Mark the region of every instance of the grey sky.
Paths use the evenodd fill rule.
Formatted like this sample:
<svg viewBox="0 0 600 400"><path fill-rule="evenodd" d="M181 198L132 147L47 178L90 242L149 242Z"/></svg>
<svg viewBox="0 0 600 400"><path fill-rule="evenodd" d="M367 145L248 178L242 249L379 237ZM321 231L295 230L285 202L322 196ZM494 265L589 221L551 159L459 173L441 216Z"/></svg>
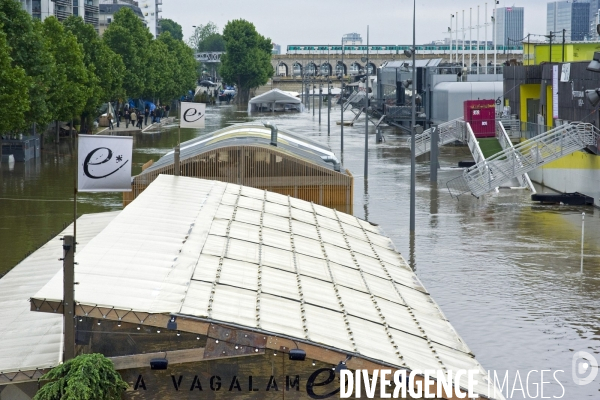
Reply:
<svg viewBox="0 0 600 400"><path fill-rule="evenodd" d="M299 1L271 0L221 0L212 2L193 0L163 0L163 17L172 19L182 25L185 39L189 37L193 30L192 25L205 24L212 20L221 30L229 20L242 18L252 22L260 33L271 38L274 43L281 44L283 53L287 45L296 44L335 44L340 42L343 34L357 31L366 40L366 26L370 25L370 44L410 44L412 40L412 0L373 0L369 1L347 0L303 0ZM462 10L465 10L465 27L469 27L469 8L473 8L473 26L477 25L477 6L480 5L480 25L484 24L484 9L485 1L467 0L417 0L417 19L416 40L418 45L448 37L447 29L450 24L450 15L459 11L459 30L462 26ZM546 22L546 0L523 0L516 2L500 0L498 7L505 6L525 6L525 33L544 34ZM487 1L489 22L494 5L494 0ZM492 25L488 29L488 40L492 40ZM484 27L480 31L480 40L484 40ZM473 30L473 40L476 40L477 30ZM468 30L465 38L469 40Z"/></svg>

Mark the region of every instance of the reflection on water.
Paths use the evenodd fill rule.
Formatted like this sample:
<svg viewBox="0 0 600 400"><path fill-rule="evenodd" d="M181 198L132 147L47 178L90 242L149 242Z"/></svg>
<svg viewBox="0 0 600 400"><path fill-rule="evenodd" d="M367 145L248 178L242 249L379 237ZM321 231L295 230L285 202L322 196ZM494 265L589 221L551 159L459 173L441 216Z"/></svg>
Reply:
<svg viewBox="0 0 600 400"><path fill-rule="evenodd" d="M600 214L596 209L559 206L543 206L531 202L527 191L503 191L477 199L466 194L457 202L446 192L445 183L461 172L453 167L461 160L471 157L465 147L444 147L441 151L437 185L429 183L429 164L423 161L417 163L417 231L411 241L408 228L409 209L410 155L404 137L394 130L385 128L385 143L375 144L374 129L369 149L369 181L363 180L364 119L354 127L344 127L345 153L339 157L355 178L354 214L381 226L408 260L458 332L465 340L484 367L504 374L508 369L511 387L518 370L525 386L525 375L532 369L564 370L556 374L566 391L565 399L600 398L600 377L588 386L576 386L571 379L571 359L574 352L584 349L600 358ZM12 267L28 252L42 244L72 218L73 170L73 145L64 141L60 147L46 146L42 158L25 163L16 163L13 171L4 163L0 168L0 197L19 200L0 200L0 273ZM271 120L285 128L327 144L339 154L339 108L332 109L331 136L327 135L326 110L319 130L318 117L308 113L271 113L248 116L232 106L208 107L206 128L202 132L185 129L181 131L182 142L227 126L232 122ZM156 160L177 144L177 127L157 133L137 134L134 140L134 174L140 173L142 165L150 159ZM85 213L121 209L121 194L81 194L79 198L78 212ZM579 274L582 209L586 212L585 262L583 275ZM550 377L551 384L545 384L544 396L561 396L562 388ZM524 398L517 391L513 398Z"/></svg>

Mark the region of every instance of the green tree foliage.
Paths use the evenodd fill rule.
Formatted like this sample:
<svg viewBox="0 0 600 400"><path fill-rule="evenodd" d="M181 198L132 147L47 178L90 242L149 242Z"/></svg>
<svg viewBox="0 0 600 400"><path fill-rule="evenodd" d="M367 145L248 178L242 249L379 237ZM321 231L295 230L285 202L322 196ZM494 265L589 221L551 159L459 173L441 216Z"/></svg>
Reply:
<svg viewBox="0 0 600 400"><path fill-rule="evenodd" d="M44 124L50 121L50 117L48 105L48 88L54 74L54 61L44 43L41 23L33 20L18 1L12 0L0 0L0 19L1 29L6 35L13 66L18 66L24 69L26 73L30 78L28 92L29 107L25 115L27 126L35 123Z"/></svg>
<svg viewBox="0 0 600 400"><path fill-rule="evenodd" d="M199 44L199 52L220 52L225 51L225 42L222 35L218 33L214 34L211 34Z"/></svg>
<svg viewBox="0 0 600 400"><path fill-rule="evenodd" d="M31 80L20 66L12 66L12 60L10 56L10 49L7 44L6 35L1 29L2 25L0 25L0 102L3 106L3 115L0 119L0 133L8 132L25 126L25 112L29 110L28 91L30 87Z"/></svg>
<svg viewBox="0 0 600 400"><path fill-rule="evenodd" d="M178 97L185 93L190 89L195 87L197 76L196 70L197 63L194 57L193 50L183 42L175 39L168 32L164 32L158 37L158 41L163 42L169 50L170 56L175 62L169 78L172 87L160 96L164 99L170 99Z"/></svg>
<svg viewBox="0 0 600 400"><path fill-rule="evenodd" d="M111 50L100 38L92 25L85 23L83 19L79 17L72 16L63 22L66 30L74 35L83 47L84 63L87 69L89 81L88 82L89 96L83 112L84 116L94 116L98 106L106 101L124 97L123 82L123 78L125 71L125 67L120 56Z"/></svg>
<svg viewBox="0 0 600 400"><path fill-rule="evenodd" d="M252 23L241 19L230 21L224 28L223 35L226 45L226 53L222 55L221 60L220 74L225 81L238 84L238 103L247 103L250 90L265 84L274 72L273 68L270 62L272 45L271 40L259 34Z"/></svg>
<svg viewBox="0 0 600 400"><path fill-rule="evenodd" d="M35 396L33 400L120 400L123 392L129 387L115 370L112 362L101 354L85 354L68 361L54 368L39 379L43 381L51 381L42 387Z"/></svg>
<svg viewBox="0 0 600 400"><path fill-rule="evenodd" d="M88 73L84 63L83 48L72 33L64 29L63 25L54 17L44 19L43 28L44 41L54 59L55 65L55 71L49 86L48 99L50 103L50 110L53 120L62 121L67 121L81 114L90 96L90 90L88 86Z"/></svg>
<svg viewBox="0 0 600 400"><path fill-rule="evenodd" d="M121 56L126 69L123 80L123 86L128 96L135 98L139 98L145 93L154 91L157 88L147 87L146 77L149 72L149 67L150 45L153 41L152 35L130 8L124 7L114 14L114 20L108 27L104 33L103 39L110 49ZM153 78L149 82L156 82Z"/></svg>
<svg viewBox="0 0 600 400"><path fill-rule="evenodd" d="M179 41L183 41L183 33L181 25L174 21L170 19L160 19L160 25L161 33L169 32L172 38Z"/></svg>
<svg viewBox="0 0 600 400"><path fill-rule="evenodd" d="M193 34L190 38L188 42L189 46L193 49L198 52L205 51L203 48L203 44L209 36L220 35L220 32L216 24L209 22L205 25L201 25L197 26Z"/></svg>

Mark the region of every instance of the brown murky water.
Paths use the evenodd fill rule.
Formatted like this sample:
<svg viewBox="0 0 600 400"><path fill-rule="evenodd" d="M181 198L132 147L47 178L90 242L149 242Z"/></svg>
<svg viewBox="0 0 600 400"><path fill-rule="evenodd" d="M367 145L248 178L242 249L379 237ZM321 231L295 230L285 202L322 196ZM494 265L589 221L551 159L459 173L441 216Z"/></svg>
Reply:
<svg viewBox="0 0 600 400"><path fill-rule="evenodd" d="M393 129L385 129L385 143L375 144L374 135L370 136L368 184L363 178L364 120L353 128L346 127L343 163L355 176L355 215L380 224L406 258L414 263L417 273L451 322L486 369L496 371L501 381L508 370L508 389L507 398L541 398L541 370L552 370L544 374L544 396L568 399L600 398L600 372L593 383L584 386L576 385L572 378L572 360L574 352L585 351L600 359L600 213L598 209L539 205L530 201L530 193L526 191L504 191L477 199L465 195L458 201L451 199L444 184L461 172L453 166L471 157L466 147L443 147L441 154L438 184L429 183L429 164L425 161L417 162L417 230L413 247L408 236L410 156L405 136ZM11 169L6 163L0 166L0 273L5 273L73 218L73 146L67 141L59 146L47 145L40 159L16 164ZM332 133L328 137L326 109L319 129L317 114L268 114L249 117L230 106L208 108L206 129L202 131L182 130L182 141L207 133L236 122L265 119L273 120L281 126L328 144L339 155L339 108L332 117ZM151 159L157 160L177 143L177 127L170 127L159 133L136 135L134 139L134 174L139 173L142 164ZM78 214L121 209L121 194L80 194L78 204ZM580 273L581 211L586 211L586 224L584 274Z"/></svg>

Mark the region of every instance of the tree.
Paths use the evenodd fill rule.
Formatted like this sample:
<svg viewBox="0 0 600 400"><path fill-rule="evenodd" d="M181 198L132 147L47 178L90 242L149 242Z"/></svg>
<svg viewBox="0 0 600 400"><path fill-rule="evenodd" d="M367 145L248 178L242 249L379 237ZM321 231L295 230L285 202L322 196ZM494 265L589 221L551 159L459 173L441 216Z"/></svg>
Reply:
<svg viewBox="0 0 600 400"><path fill-rule="evenodd" d="M271 40L259 34L252 23L241 19L230 21L224 28L223 35L226 45L226 53L221 56L221 65L219 72L225 81L238 84L238 91L237 102L241 104L248 102L250 90L265 84L274 72L271 62Z"/></svg>
<svg viewBox="0 0 600 400"><path fill-rule="evenodd" d="M123 76L125 72L125 67L120 56L111 50L100 38L94 28L91 24L86 24L81 17L70 16L63 22L65 29L73 34L77 39L78 43L82 45L83 49L84 63L88 72L88 88L90 93L82 115L82 121L90 117L94 118L100 105L110 100L124 97L123 82Z"/></svg>
<svg viewBox="0 0 600 400"><path fill-rule="evenodd" d="M123 79L123 86L127 95L134 98L140 98L145 92L152 91L152 88L146 86L150 52L150 44L152 41L152 35L130 8L123 6L114 16L113 22L108 27L104 33L103 38L104 42L116 53L120 55L125 66L125 73Z"/></svg>
<svg viewBox="0 0 600 400"><path fill-rule="evenodd" d="M0 102L3 106L3 115L0 119L0 133L8 132L22 127L26 125L25 114L29 109L29 102L28 93L30 86L31 80L20 66L11 66L12 60L10 57L10 49L7 43L6 34L1 30L2 26L0 23L0 83Z"/></svg>
<svg viewBox="0 0 600 400"><path fill-rule="evenodd" d="M203 40L199 45L199 52L220 52L225 51L225 42L222 35L218 33L210 35Z"/></svg>
<svg viewBox="0 0 600 400"><path fill-rule="evenodd" d="M39 379L43 381L51 381L42 387L35 396L33 400L121 400L122 392L128 388L127 384L115 370L112 362L101 354L85 354L74 358L54 368Z"/></svg>
<svg viewBox="0 0 600 400"><path fill-rule="evenodd" d="M209 36L216 35L220 34L219 30L216 24L209 22L205 25L199 25L195 30L193 34L190 38L188 42L189 46L193 49L198 52L205 51L202 48L202 44Z"/></svg>
<svg viewBox="0 0 600 400"><path fill-rule="evenodd" d="M171 37L170 32L163 32L157 39L164 43L169 50L170 57L176 61L172 71L171 77L169 78L172 83L172 91L168 93L163 94L162 100L170 100L176 98L186 93L191 88L195 86L197 77L196 70L197 64L192 49L182 42Z"/></svg>
<svg viewBox="0 0 600 400"><path fill-rule="evenodd" d="M63 25L54 17L47 17L43 23L43 34L45 43L50 53L54 59L55 69L49 88L48 101L51 105L50 112L54 121L67 121L81 114L90 96L88 73L84 63L83 48L72 33L64 29Z"/></svg>
<svg viewBox="0 0 600 400"><path fill-rule="evenodd" d="M30 15L26 12L18 1L8 0L0 0L0 23L10 49L11 65L21 67L30 78L27 97L30 105L25 115L25 121L28 126L34 123L47 124L51 119L48 106L48 89L54 75L54 60L46 47L43 39L42 24L37 21L33 21Z"/></svg>
<svg viewBox="0 0 600 400"><path fill-rule="evenodd" d="M181 25L174 21L170 19L165 18L160 20L160 25L161 33L168 32L170 33L172 38L179 41L183 41L183 33Z"/></svg>

